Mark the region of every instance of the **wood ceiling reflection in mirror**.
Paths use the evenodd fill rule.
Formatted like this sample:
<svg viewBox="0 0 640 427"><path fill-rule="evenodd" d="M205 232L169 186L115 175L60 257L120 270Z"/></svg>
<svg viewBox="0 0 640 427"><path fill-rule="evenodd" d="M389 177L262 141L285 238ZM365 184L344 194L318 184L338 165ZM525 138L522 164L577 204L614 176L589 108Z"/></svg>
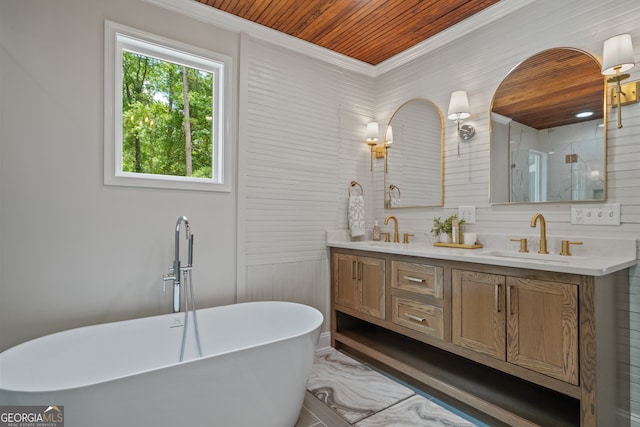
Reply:
<svg viewBox="0 0 640 427"><path fill-rule="evenodd" d="M544 50L526 60L512 70L497 89L493 99L492 111L515 121L540 130L561 126L576 122L575 114L584 111L591 111L595 114L588 119L591 120L603 118L603 98L604 82L598 60L582 51L568 48ZM553 104L548 103L553 98Z"/></svg>

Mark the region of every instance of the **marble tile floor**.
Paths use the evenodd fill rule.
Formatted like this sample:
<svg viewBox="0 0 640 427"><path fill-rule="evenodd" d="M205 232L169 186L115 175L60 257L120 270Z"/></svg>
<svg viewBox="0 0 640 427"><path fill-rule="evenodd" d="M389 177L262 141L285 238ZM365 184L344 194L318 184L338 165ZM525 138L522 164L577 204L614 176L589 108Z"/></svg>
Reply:
<svg viewBox="0 0 640 427"><path fill-rule="evenodd" d="M486 425L422 392L393 379L350 357L331 348L319 352L316 356L308 387L300 417L295 427L398 427L402 426L463 427L487 426Z"/></svg>

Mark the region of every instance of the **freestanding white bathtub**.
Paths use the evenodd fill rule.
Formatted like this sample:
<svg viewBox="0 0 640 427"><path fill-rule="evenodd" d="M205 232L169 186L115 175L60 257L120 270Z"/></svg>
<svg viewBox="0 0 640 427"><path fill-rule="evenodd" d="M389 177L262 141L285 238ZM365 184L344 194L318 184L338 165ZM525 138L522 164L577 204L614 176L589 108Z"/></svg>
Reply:
<svg viewBox="0 0 640 427"><path fill-rule="evenodd" d="M304 305L284 302L252 302L199 310L197 313L203 357L198 359L193 336L193 321L189 319L188 344L184 362L178 362L182 336L184 312L73 329L39 338L16 346L0 354L0 405L64 405L65 426L111 427L116 426L196 426L229 427L266 426L281 427L294 426L301 409L323 318L318 310Z"/></svg>

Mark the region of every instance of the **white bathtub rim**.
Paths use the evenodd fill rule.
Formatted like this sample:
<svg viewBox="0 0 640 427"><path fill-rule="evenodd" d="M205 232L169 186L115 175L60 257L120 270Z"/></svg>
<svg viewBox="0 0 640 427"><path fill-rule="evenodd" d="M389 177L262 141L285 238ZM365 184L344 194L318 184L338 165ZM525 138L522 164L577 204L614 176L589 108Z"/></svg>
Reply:
<svg viewBox="0 0 640 427"><path fill-rule="evenodd" d="M111 382L136 375L142 375L169 368L190 363L194 363L216 357L222 357L226 355L280 342L299 338L319 331L324 320L322 313L314 307L299 303L283 301L254 301L196 309L196 311L208 310L239 305L273 304L303 306L320 319L314 327L300 333L288 335L275 339L260 341L251 345L239 346L227 351L222 351L200 357L190 358L186 360L170 363L120 375L116 375L100 380L84 383L77 383L73 385L56 388L40 388L36 389L26 388L7 388L0 382L0 391L23 393L47 393L78 389ZM45 338L53 338L58 335L74 331L79 331L90 328L133 322L137 320L158 317L170 317L177 314L183 316L185 312L146 316L136 318L79 327L61 331L35 338L16 345L0 353L0 381L2 378L2 360L4 355L14 351L19 351L21 347L26 346L37 340ZM176 354L180 353L178 348Z"/></svg>

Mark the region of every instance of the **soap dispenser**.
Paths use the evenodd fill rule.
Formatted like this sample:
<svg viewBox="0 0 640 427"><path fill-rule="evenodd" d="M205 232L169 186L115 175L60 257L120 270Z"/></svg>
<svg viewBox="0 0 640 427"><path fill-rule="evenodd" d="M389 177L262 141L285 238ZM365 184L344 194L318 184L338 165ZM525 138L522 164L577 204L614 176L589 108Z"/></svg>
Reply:
<svg viewBox="0 0 640 427"><path fill-rule="evenodd" d="M372 234L372 240L377 241L379 241L381 237L380 227L378 222L379 221L375 220Z"/></svg>
<svg viewBox="0 0 640 427"><path fill-rule="evenodd" d="M452 223L452 243L456 244L460 244L460 234L459 221L457 220L453 220Z"/></svg>

